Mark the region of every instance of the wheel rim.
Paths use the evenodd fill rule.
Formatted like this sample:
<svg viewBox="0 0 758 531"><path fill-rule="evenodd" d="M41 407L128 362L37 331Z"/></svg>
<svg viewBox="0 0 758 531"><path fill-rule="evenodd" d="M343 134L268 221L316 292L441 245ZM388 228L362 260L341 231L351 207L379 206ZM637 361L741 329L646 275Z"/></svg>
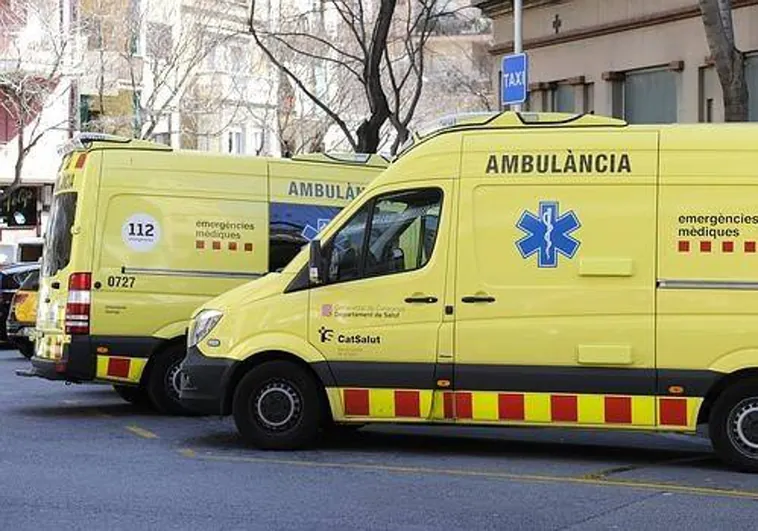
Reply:
<svg viewBox="0 0 758 531"><path fill-rule="evenodd" d="M731 443L744 455L752 459L758 459L758 398L750 398L742 401L735 406L730 413L728 420L728 433Z"/></svg>
<svg viewBox="0 0 758 531"><path fill-rule="evenodd" d="M284 431L297 424L302 416L302 399L298 390L289 381L279 380L267 384L260 388L253 400L253 410L256 421L265 429L271 431Z"/></svg>
<svg viewBox="0 0 758 531"><path fill-rule="evenodd" d="M181 380L181 367L180 369L181 362L177 361L170 366L166 374L165 386L168 395L173 401L177 402L179 401Z"/></svg>

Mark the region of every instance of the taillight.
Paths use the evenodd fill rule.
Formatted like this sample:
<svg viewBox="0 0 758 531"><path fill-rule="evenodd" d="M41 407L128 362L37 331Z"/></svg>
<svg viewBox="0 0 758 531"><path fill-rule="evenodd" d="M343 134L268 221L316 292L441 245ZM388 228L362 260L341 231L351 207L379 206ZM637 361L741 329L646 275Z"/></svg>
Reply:
<svg viewBox="0 0 758 531"><path fill-rule="evenodd" d="M75 165L75 169L81 169L84 165L86 161L87 155L87 153L81 153L76 160Z"/></svg>
<svg viewBox="0 0 758 531"><path fill-rule="evenodd" d="M78 335L89 334L89 329L91 293L91 273L74 273L69 277L68 297L66 306L65 321L65 330L66 334Z"/></svg>

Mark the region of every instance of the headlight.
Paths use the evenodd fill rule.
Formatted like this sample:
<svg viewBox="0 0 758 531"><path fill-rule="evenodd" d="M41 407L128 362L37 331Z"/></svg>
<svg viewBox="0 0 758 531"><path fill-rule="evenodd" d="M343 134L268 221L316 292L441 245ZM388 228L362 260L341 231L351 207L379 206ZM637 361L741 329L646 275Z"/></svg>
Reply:
<svg viewBox="0 0 758 531"><path fill-rule="evenodd" d="M188 338L188 347L190 348L195 346L205 338L213 329L217 324L223 315L222 312L215 310L203 310L192 320Z"/></svg>

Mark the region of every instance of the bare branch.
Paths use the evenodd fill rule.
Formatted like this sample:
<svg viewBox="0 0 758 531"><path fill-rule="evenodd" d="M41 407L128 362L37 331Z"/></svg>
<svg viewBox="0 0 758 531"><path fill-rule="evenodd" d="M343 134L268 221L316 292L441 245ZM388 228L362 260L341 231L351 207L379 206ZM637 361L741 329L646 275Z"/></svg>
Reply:
<svg viewBox="0 0 758 531"><path fill-rule="evenodd" d="M345 121L324 102L305 86L305 84L288 68L272 54L271 50L262 42L255 28L254 20L255 6L255 0L252 0L251 10L249 24L249 30L256 43L273 64L281 71L285 73L298 87L302 91L338 125L354 149L357 147L357 143Z"/></svg>

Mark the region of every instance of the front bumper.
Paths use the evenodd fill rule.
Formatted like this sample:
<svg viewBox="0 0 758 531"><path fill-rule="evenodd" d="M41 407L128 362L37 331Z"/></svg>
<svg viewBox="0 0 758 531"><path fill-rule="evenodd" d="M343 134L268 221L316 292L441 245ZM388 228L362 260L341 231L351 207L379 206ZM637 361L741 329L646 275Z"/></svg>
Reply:
<svg viewBox="0 0 758 531"><path fill-rule="evenodd" d="M225 398L228 383L238 363L237 361L224 358L212 358L204 356L196 347L191 347L188 351L181 365L181 376L180 403L189 410L199 413L211 415L224 415L229 413Z"/></svg>

